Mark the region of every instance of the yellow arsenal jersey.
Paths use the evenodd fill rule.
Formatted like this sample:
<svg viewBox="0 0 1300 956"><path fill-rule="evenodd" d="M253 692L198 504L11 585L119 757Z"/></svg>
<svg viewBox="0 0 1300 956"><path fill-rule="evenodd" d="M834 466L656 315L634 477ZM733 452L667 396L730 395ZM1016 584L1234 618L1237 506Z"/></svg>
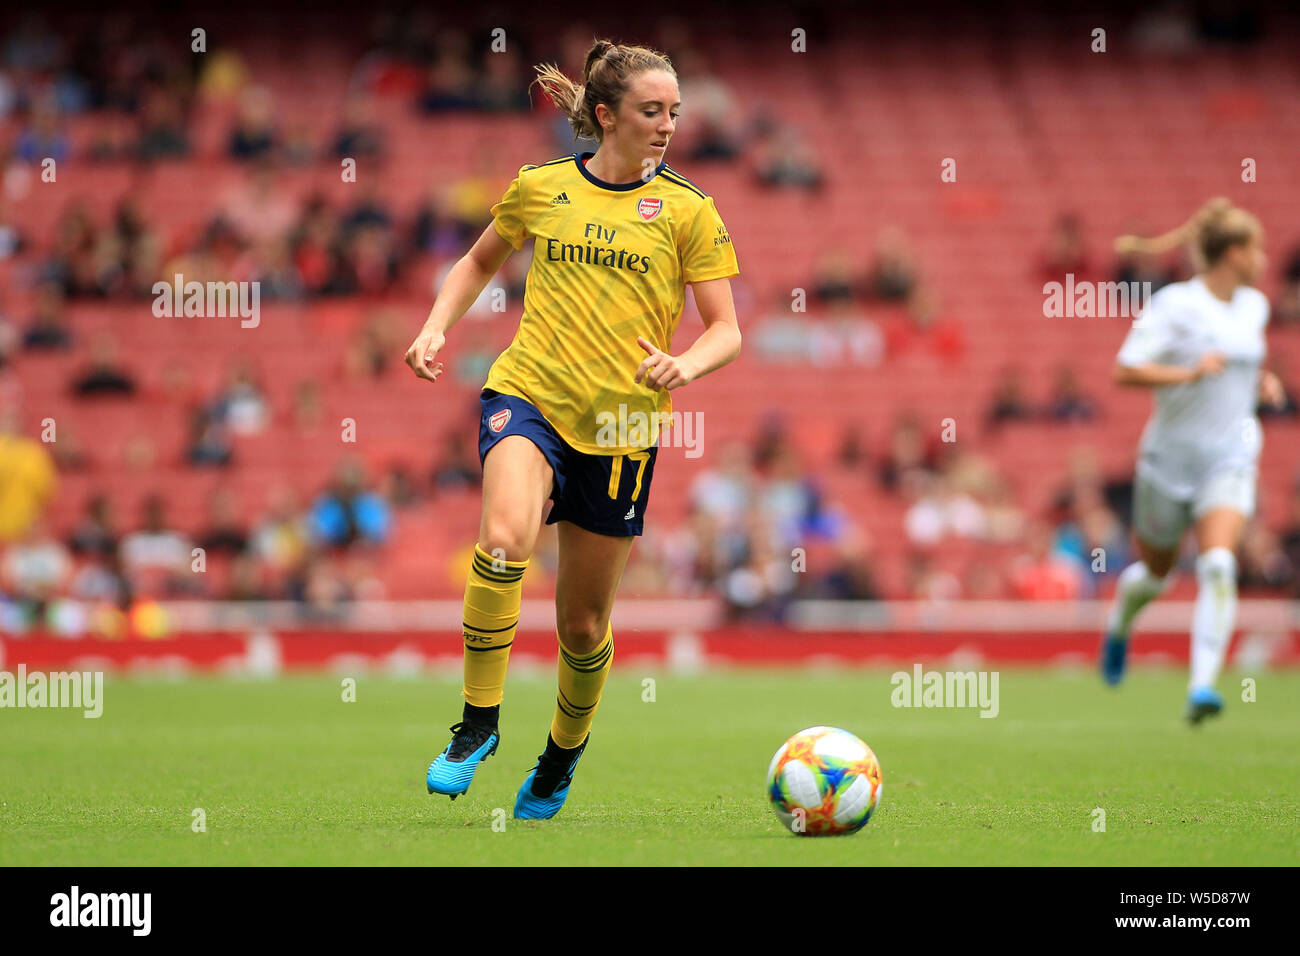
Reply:
<svg viewBox="0 0 1300 956"><path fill-rule="evenodd" d="M636 370L647 354L636 341L639 335L668 352L684 305L685 284L736 275L739 267L731 240L711 197L663 163L648 180L624 184L604 183L586 170L587 153L522 167L500 202L492 207L495 230L518 251L529 238L535 241L526 287L523 316L513 341L493 364L484 387L528 399L571 446L587 454L616 455L656 444L660 422L672 412L671 393L633 382ZM646 430L622 428L623 444L609 442L610 421L649 423L647 442L633 444Z"/></svg>

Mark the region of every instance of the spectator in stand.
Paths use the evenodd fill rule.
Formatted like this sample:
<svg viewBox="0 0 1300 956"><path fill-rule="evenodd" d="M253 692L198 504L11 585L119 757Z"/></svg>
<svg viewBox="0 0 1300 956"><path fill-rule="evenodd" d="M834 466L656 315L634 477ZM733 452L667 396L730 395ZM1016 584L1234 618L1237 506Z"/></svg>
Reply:
<svg viewBox="0 0 1300 956"><path fill-rule="evenodd" d="M29 121L19 134L14 147L14 155L22 161L38 165L48 158L60 165L70 157L70 146L67 134L62 127L57 105L50 98L41 97L34 103Z"/></svg>
<svg viewBox="0 0 1300 956"><path fill-rule="evenodd" d="M1061 215L1054 225L1043 257L1041 271L1044 281L1064 282L1066 274L1072 274L1078 279L1083 279L1090 274L1090 262L1083 237L1081 220L1076 213L1068 212Z"/></svg>
<svg viewBox="0 0 1300 956"><path fill-rule="evenodd" d="M983 510L974 498L957 488L950 473L933 476L915 471L905 483L904 493L914 501L904 515L904 529L910 543L922 546L938 545L949 537L978 539L984 537L986 530L986 521Z"/></svg>
<svg viewBox="0 0 1300 956"><path fill-rule="evenodd" d="M360 193L356 201L340 218L340 227L345 240L349 240L357 233L367 229L387 230L393 225L393 216L386 201L382 197L374 179L365 179L359 187Z"/></svg>
<svg viewBox="0 0 1300 956"><path fill-rule="evenodd" d="M511 44L504 50L492 53L484 57L482 70L475 83L473 97L477 109L490 112L526 112L532 107L526 84L521 80L526 72L516 45Z"/></svg>
<svg viewBox="0 0 1300 956"><path fill-rule="evenodd" d="M395 509L405 509L419 503L423 498L423 489L418 487L412 476L410 468L405 462L397 461L389 464L381 477L378 491L381 497Z"/></svg>
<svg viewBox="0 0 1300 956"><path fill-rule="evenodd" d="M778 536L777 530L769 526L763 513L756 510L752 516L751 530L744 553L724 578L721 589L729 619L780 621L795 585L795 576L788 558L774 548L773 542Z"/></svg>
<svg viewBox="0 0 1300 956"><path fill-rule="evenodd" d="M152 493L143 501L140 527L122 538L119 548L119 556L124 574L133 592L150 596L167 596L191 589L185 587L191 574L191 544L185 536L168 525L163 498Z"/></svg>
<svg viewBox="0 0 1300 956"><path fill-rule="evenodd" d="M962 584L955 574L935 567L933 560L926 552L914 552L908 557L906 590L909 599L939 603L962 598Z"/></svg>
<svg viewBox="0 0 1300 956"><path fill-rule="evenodd" d="M829 571L817 581L808 596L827 600L880 600L883 596L875 569L870 538L856 526L847 530L836 543L834 563Z"/></svg>
<svg viewBox="0 0 1300 956"><path fill-rule="evenodd" d="M288 486L282 486L271 491L267 512L257 524L250 537L251 551L275 580L280 580L296 571L305 560L308 548L307 518L300 512L294 490Z"/></svg>
<svg viewBox="0 0 1300 956"><path fill-rule="evenodd" d="M19 225L10 213L7 199L0 194L0 263L13 258L26 251L27 241Z"/></svg>
<svg viewBox="0 0 1300 956"><path fill-rule="evenodd" d="M48 281L41 284L37 294L32 319L23 336L22 343L24 349L31 351L64 351L72 347L71 331L66 322L64 298L62 288L55 282Z"/></svg>
<svg viewBox="0 0 1300 956"><path fill-rule="evenodd" d="M710 72L708 59L695 48L687 47L673 58L678 75L682 101L691 105L692 121L687 128L686 153L693 162L729 161L740 155L743 138L736 126L737 109L730 89L718 76Z"/></svg>
<svg viewBox="0 0 1300 956"><path fill-rule="evenodd" d="M442 186L441 177L436 177L433 183L423 194L413 220L410 235L410 252L412 256L433 255L448 257L461 248L464 238L456 234L450 219L443 211L441 198Z"/></svg>
<svg viewBox="0 0 1300 956"><path fill-rule="evenodd" d="M269 402L250 362L240 359L232 367L227 384L214 400L211 411L211 420L226 427L232 434L241 435L257 434L264 430L269 419Z"/></svg>
<svg viewBox="0 0 1300 956"><path fill-rule="evenodd" d="M994 431L1007 422L1032 420L1035 416L1033 409L1024 395L1023 376L1019 368L1008 366L1003 369L996 384L993 399L985 417L986 430Z"/></svg>
<svg viewBox="0 0 1300 956"><path fill-rule="evenodd" d="M1023 600L1067 600L1079 597L1082 590L1082 574L1074 563L1053 550L1053 528L1043 521L1036 521L1031 524L1026 536L1026 552L1014 560L1011 567L1011 586L1014 597Z"/></svg>
<svg viewBox="0 0 1300 956"><path fill-rule="evenodd" d="M43 614L46 603L59 595L71 573L73 565L66 548L49 533L41 519L32 523L22 538L9 544L0 567L0 584L20 602L28 606L31 616L35 618Z"/></svg>
<svg viewBox="0 0 1300 956"><path fill-rule="evenodd" d="M369 120L372 104L364 97L354 96L345 101L342 119L332 141L331 152L335 160L352 159L374 159L383 155L385 148L383 131Z"/></svg>
<svg viewBox="0 0 1300 956"><path fill-rule="evenodd" d="M84 198L77 198L66 204L56 225L53 247L49 256L38 270L39 279L57 282L67 296L90 295L99 293L95 274L96 264L97 233L87 205Z"/></svg>
<svg viewBox="0 0 1300 956"><path fill-rule="evenodd" d="M21 343L21 335L18 329L5 315L2 308L0 308L0 373L4 370L11 357L18 351Z"/></svg>
<svg viewBox="0 0 1300 956"><path fill-rule="evenodd" d="M848 470L855 470L869 460L866 444L861 427L855 425L847 425L842 433L836 455L836 461L839 467Z"/></svg>
<svg viewBox="0 0 1300 956"><path fill-rule="evenodd" d="M304 297L303 284L295 266L287 237L277 237L264 240L251 246L236 267L236 274L248 281L255 281L259 283L261 301L297 301Z"/></svg>
<svg viewBox="0 0 1300 956"><path fill-rule="evenodd" d="M820 497L811 478L804 470L798 450L787 438L776 448L763 480L754 497L754 504L772 530L774 547L787 552L811 535L825 535L826 529L820 515Z"/></svg>
<svg viewBox="0 0 1300 956"><path fill-rule="evenodd" d="M235 556L231 563L227 599L234 601L255 601L269 599L272 595L255 559L245 554L240 554Z"/></svg>
<svg viewBox="0 0 1300 956"><path fill-rule="evenodd" d="M140 297L153 297L152 286L162 272L163 243L158 231L147 221L141 208L139 190L134 189L121 197L114 211L111 231L118 251L118 271L120 283L113 291L124 292Z"/></svg>
<svg viewBox="0 0 1300 956"><path fill-rule="evenodd" d="M72 380L72 392L79 398L91 398L107 396L131 397L137 392L134 377L118 363L116 344L109 336L101 335L94 341L90 366Z"/></svg>
<svg viewBox="0 0 1300 956"><path fill-rule="evenodd" d="M291 415L291 426L301 435L310 435L318 431L323 424L325 411L319 381L313 378L299 380L294 386Z"/></svg>
<svg viewBox="0 0 1300 956"><path fill-rule="evenodd" d="M307 296L323 295L332 286L341 256L341 246L337 221L322 195L317 192L308 199L296 224L291 231L290 244L294 263Z"/></svg>
<svg viewBox="0 0 1300 956"><path fill-rule="evenodd" d="M1283 272L1280 294L1272 309L1272 322L1277 327L1292 327L1300 325L1300 246L1297 246L1291 253Z"/></svg>
<svg viewBox="0 0 1300 956"><path fill-rule="evenodd" d="M186 157L191 149L187 133L182 105L169 90L159 87L148 92L140 125L135 150L136 157L143 161Z"/></svg>
<svg viewBox="0 0 1300 956"><path fill-rule="evenodd" d="M208 525L199 535L197 543L210 555L220 555L235 556L243 552L248 544L248 537L239 516L239 510L232 492L227 488L220 488L210 498Z"/></svg>
<svg viewBox="0 0 1300 956"><path fill-rule="evenodd" d="M90 556L110 557L116 553L119 542L119 537L114 527L110 501L106 495L98 493L87 502L85 513L71 532L68 543L73 553L79 557Z"/></svg>
<svg viewBox="0 0 1300 956"><path fill-rule="evenodd" d="M310 524L314 538L323 544L335 547L348 547L355 543L382 544L389 538L392 519L390 507L379 494L367 488L363 469L359 461L350 459L341 464L329 489L320 496L313 505L310 514Z"/></svg>
<svg viewBox="0 0 1300 956"><path fill-rule="evenodd" d="M718 465L700 472L692 482L689 493L692 508L710 517L722 535L735 534L742 532L744 516L748 513L757 483L750 461L750 451L742 441L729 441L719 452Z"/></svg>
<svg viewBox="0 0 1300 956"><path fill-rule="evenodd" d="M958 362L964 357L966 346L961 328L956 321L941 316L938 295L923 286L917 285L909 297L904 309L895 311L886 322L884 331L887 355L893 358L914 350L932 355L947 362Z"/></svg>
<svg viewBox="0 0 1300 956"><path fill-rule="evenodd" d="M343 613L352 596L346 579L340 572L337 561L332 556L318 552L311 552L302 566L288 582L288 596L302 605L301 613L307 620L328 620L336 618Z"/></svg>
<svg viewBox="0 0 1300 956"><path fill-rule="evenodd" d="M273 161L268 157L257 161L250 170L247 180L223 197L217 216L233 230L240 243L265 244L288 235L294 226L298 211L295 204L285 193L280 183Z"/></svg>
<svg viewBox="0 0 1300 956"><path fill-rule="evenodd" d="M1247 524L1241 547L1241 559L1239 575L1239 587L1243 590L1249 590L1285 593L1295 590L1296 566L1292 564L1277 535L1256 517Z"/></svg>
<svg viewBox="0 0 1300 956"><path fill-rule="evenodd" d="M130 603L130 593L128 585L121 571L120 562L116 553L104 554L95 554L88 557L75 572L67 589L70 597L76 600L109 604L115 607L126 608Z"/></svg>
<svg viewBox="0 0 1300 956"><path fill-rule="evenodd" d="M978 498L985 515L985 537L993 544L1005 544L1020 540L1026 525L1026 517L1018 502L1017 496L1010 482L1002 475L993 472Z"/></svg>
<svg viewBox="0 0 1300 956"><path fill-rule="evenodd" d="M433 471L431 479L434 492L438 492L475 487L482 483L481 467L475 450L471 445L463 431L451 429L437 445L447 450Z"/></svg>
<svg viewBox="0 0 1300 956"><path fill-rule="evenodd" d="M830 305L824 319L812 321L805 337L812 362L819 366L836 366L848 363L873 368L881 364L886 353L885 337L878 325L870 319L851 301L839 301Z"/></svg>
<svg viewBox="0 0 1300 956"><path fill-rule="evenodd" d="M316 163L319 151L310 125L300 118L290 123L284 136L279 151L280 161L287 167L307 167Z"/></svg>
<svg viewBox="0 0 1300 956"><path fill-rule="evenodd" d="M259 159L272 156L278 144L278 136L274 120L273 100L269 90L260 86L246 87L241 95L236 119L229 138L227 152L230 158L243 161Z"/></svg>
<svg viewBox="0 0 1300 956"><path fill-rule="evenodd" d="M224 421L213 414L212 410L200 404L192 407L189 416L189 435L185 461L194 466L227 467L233 459L233 444Z"/></svg>
<svg viewBox="0 0 1300 956"><path fill-rule="evenodd" d="M52 459L44 444L20 434L18 409L14 405L0 402L0 544L21 539L38 520L53 495L57 481Z"/></svg>
<svg viewBox="0 0 1300 956"><path fill-rule="evenodd" d="M877 240L874 259L865 281L865 293L870 298L882 301L904 303L910 299L918 283L918 271L915 258L905 233L899 227L889 226L882 229Z"/></svg>
<svg viewBox="0 0 1300 956"><path fill-rule="evenodd" d="M1281 534L1280 539L1280 545L1293 571L1292 592L1293 596L1300 597L1300 484L1297 485L1293 493L1291 517L1288 524Z"/></svg>
<svg viewBox="0 0 1300 956"><path fill-rule="evenodd" d="M839 249L833 249L821 256L816 265L810 288L812 300L821 305L828 305L834 302L852 302L855 298L854 280L852 263L846 253ZM790 305L790 298L781 292L780 302L788 312Z"/></svg>
<svg viewBox="0 0 1300 956"><path fill-rule="evenodd" d="M1063 365L1058 368L1052 395L1047 406L1047 416L1050 420L1063 423L1092 421L1096 416L1096 408L1094 402L1082 393L1075 370L1069 365Z"/></svg>
<svg viewBox="0 0 1300 956"><path fill-rule="evenodd" d="M896 422L890 438L888 450L880 467L879 481L889 491L900 491L908 480L908 476L915 471L930 475L937 471L938 452L932 442L928 442L915 415L911 413L904 413Z"/></svg>
<svg viewBox="0 0 1300 956"><path fill-rule="evenodd" d="M434 113L472 110L477 107L476 92L477 79L470 58L468 37L460 30L448 29L439 31L434 61L429 70L426 87L420 99L420 107L426 112Z"/></svg>
<svg viewBox="0 0 1300 956"><path fill-rule="evenodd" d="M1096 596L1101 580L1117 575L1129 563L1130 549L1128 531L1105 503L1100 487L1093 485L1081 485L1076 488L1071 503L1071 511L1055 530L1053 553L1076 563L1082 594L1088 597Z"/></svg>
<svg viewBox="0 0 1300 956"><path fill-rule="evenodd" d="M822 188L824 180L818 164L817 155L794 128L782 125L761 129L757 137L756 155L754 165L755 176L759 185L774 188L792 187L816 192Z"/></svg>
<svg viewBox="0 0 1300 956"><path fill-rule="evenodd" d="M388 310L378 310L368 315L361 327L353 336L344 357L345 372L352 379L380 379L390 367L392 354L398 354L395 349L400 337L395 313Z"/></svg>

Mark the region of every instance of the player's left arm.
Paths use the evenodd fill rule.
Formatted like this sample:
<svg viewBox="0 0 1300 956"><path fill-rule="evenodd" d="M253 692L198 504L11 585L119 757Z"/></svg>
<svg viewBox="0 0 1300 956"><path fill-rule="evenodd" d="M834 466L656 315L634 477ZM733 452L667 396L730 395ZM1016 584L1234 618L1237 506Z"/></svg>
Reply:
<svg viewBox="0 0 1300 956"><path fill-rule="evenodd" d="M661 350L643 336L638 336L637 342L648 354L637 369L634 380L638 384L644 379L647 386L653 390L679 388L733 361L740 353L741 339L729 278L723 277L691 283L697 308L706 329L681 356L673 356Z"/></svg>
<svg viewBox="0 0 1300 956"><path fill-rule="evenodd" d="M1270 370L1262 369L1259 379L1258 401L1262 404L1278 409L1284 409L1287 404L1287 397L1285 388L1279 376Z"/></svg>

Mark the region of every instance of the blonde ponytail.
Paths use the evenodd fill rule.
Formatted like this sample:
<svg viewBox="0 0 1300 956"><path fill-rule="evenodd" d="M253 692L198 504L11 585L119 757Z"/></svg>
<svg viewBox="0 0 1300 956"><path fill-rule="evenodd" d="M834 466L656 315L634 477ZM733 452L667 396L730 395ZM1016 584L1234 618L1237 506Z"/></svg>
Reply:
<svg viewBox="0 0 1300 956"><path fill-rule="evenodd" d="M1230 246L1247 242L1259 233L1259 223L1251 214L1233 205L1226 197L1215 197L1208 201L1181 225L1159 236L1148 238L1128 234L1115 238L1114 249L1120 255L1138 254L1161 255L1178 247L1190 245L1199 270L1214 266Z"/></svg>

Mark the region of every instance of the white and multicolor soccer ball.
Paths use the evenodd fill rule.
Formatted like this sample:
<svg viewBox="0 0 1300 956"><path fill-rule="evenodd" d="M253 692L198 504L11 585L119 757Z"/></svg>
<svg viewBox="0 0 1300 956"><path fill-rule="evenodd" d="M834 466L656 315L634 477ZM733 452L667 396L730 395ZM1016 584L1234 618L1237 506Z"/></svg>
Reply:
<svg viewBox="0 0 1300 956"><path fill-rule="evenodd" d="M818 726L801 731L788 739L776 753L770 764L767 783L769 796L776 814L787 828L799 835L836 835L856 832L866 824L880 803L883 787L881 767L872 750L857 736L837 728Z"/></svg>

